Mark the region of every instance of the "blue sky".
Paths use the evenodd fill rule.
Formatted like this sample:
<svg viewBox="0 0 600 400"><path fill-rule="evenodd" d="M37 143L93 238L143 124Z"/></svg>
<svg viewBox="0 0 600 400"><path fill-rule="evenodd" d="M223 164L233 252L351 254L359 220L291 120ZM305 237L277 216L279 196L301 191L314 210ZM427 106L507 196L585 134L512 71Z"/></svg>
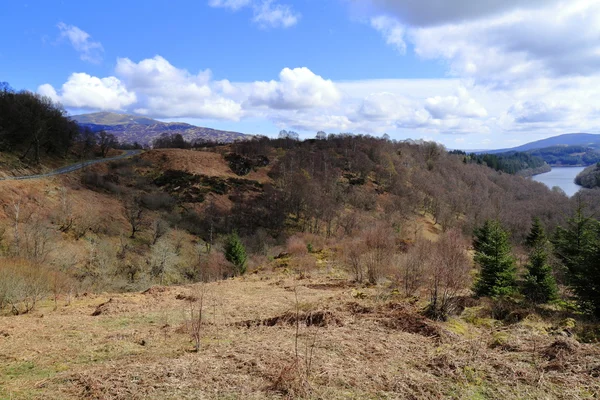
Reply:
<svg viewBox="0 0 600 400"><path fill-rule="evenodd" d="M562 133L583 131L596 133L598 94L593 88L599 83L600 2L595 0L491 0L484 2L473 0L294 0L97 1L12 1L3 5L0 29L0 81L8 81L14 88L36 91L61 102L71 113L110 111L137 113L164 120L188 121L194 124L258 134L274 135L281 129L294 129L307 138L322 129L328 132L387 133L394 138L424 138L442 143L451 148L483 148L504 147Z"/></svg>

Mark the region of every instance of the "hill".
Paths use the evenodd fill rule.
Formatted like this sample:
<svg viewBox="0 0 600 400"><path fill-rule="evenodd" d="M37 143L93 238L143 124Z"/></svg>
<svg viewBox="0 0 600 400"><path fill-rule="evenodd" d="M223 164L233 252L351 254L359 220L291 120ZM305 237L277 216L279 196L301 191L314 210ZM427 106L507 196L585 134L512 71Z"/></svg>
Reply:
<svg viewBox="0 0 600 400"><path fill-rule="evenodd" d="M582 171L576 176L575 180L576 184L584 187L589 189L593 188L600 187L600 163L598 164L592 165L588 167Z"/></svg>
<svg viewBox="0 0 600 400"><path fill-rule="evenodd" d="M484 150L476 152L478 153L485 153L492 154L509 152L513 151L522 152L556 146L585 146L597 148L600 148L600 134L578 133L573 133L569 134L565 134L552 137L524 144L517 147L493 150Z"/></svg>
<svg viewBox="0 0 600 400"><path fill-rule="evenodd" d="M600 135L596 134L580 133L566 134L528 143L513 148L509 148L492 150L480 150L469 152L478 155L496 155L509 157L516 153L525 153L531 156L543 159L549 166L587 166L600 162Z"/></svg>
<svg viewBox="0 0 600 400"><path fill-rule="evenodd" d="M203 149L152 149L129 159L94 165L80 171L43 180L1 182L0 187L0 316L0 398L409 398L576 398L599 390L597 376L600 357L597 346L585 343L596 339L598 327L560 304L540 309L527 303L501 303L469 297L473 270L469 244L472 231L487 219L500 219L516 244L524 242L532 216L539 216L549 232L563 224L573 205L569 198L536 182L469 162L433 143L400 143L354 135L336 135L325 140L257 139ZM450 319L440 322L425 316L442 259L461 263L452 276ZM236 230L246 250L248 274L237 277L224 252L230 232ZM598 195L586 199L598 207Z"/></svg>
<svg viewBox="0 0 600 400"><path fill-rule="evenodd" d="M144 145L150 145L156 139L165 134L168 135L181 134L186 141L191 142L198 140L226 143L230 143L234 141L251 137L242 133L195 126L190 124L177 122L166 123L145 117L125 114L106 112L76 115L71 117L82 126L90 129L95 132L102 131L115 135L119 142L138 143Z"/></svg>

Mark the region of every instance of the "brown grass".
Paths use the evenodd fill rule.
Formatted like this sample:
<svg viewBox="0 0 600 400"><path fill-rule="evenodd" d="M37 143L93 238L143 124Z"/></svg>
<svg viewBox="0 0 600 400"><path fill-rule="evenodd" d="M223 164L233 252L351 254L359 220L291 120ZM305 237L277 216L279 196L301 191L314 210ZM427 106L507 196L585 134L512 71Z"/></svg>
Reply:
<svg viewBox="0 0 600 400"><path fill-rule="evenodd" d="M241 178L233 173L220 153L204 151L173 149L156 149L143 153L140 157L144 160L149 161L155 166L160 166L161 171L169 169L184 171L192 174L218 177L223 178ZM265 173L268 168L262 168L243 177L243 179L254 180L263 183L270 180Z"/></svg>
<svg viewBox="0 0 600 400"><path fill-rule="evenodd" d="M600 349L596 346L541 334L526 324L514 324L504 328L501 335L484 326L468 323L461 319L439 324L422 317L418 306L393 294L382 295L380 287L360 288L333 280L321 274L299 281L277 274L261 273L253 276L206 284L205 315L200 350L197 354L185 325L187 300L194 293L194 286L155 287L143 293L100 295L86 295L52 312L50 302L28 316L0 317L0 358L0 398L176 399L185 398L374 398L430 399L445 398L546 398L584 399L599 395ZM92 317L99 305L103 312ZM493 346L494 340L508 345Z"/></svg>

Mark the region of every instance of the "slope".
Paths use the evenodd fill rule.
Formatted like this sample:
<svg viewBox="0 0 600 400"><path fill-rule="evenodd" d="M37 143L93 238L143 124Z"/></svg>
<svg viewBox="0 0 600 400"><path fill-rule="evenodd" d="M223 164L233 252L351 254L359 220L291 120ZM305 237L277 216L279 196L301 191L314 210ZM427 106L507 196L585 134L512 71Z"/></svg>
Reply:
<svg viewBox="0 0 600 400"><path fill-rule="evenodd" d="M106 112L76 115L72 118L82 126L86 127L95 132L103 130L114 135L120 142L137 143L144 145L150 145L157 138L164 134L170 135L181 134L186 141L192 142L197 140L228 143L238 140L246 139L251 136L242 133L195 126L190 124L177 122L167 123L145 117L125 114Z"/></svg>

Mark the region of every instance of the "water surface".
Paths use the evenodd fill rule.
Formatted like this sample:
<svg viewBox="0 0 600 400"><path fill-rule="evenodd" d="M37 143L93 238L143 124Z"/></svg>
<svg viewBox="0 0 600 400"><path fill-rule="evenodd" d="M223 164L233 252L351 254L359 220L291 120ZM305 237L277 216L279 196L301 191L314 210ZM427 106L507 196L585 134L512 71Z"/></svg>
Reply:
<svg viewBox="0 0 600 400"><path fill-rule="evenodd" d="M569 197L573 196L581 187L575 184L574 179L585 167L552 167L552 170L549 172L533 176L532 179L539 182L543 183L550 188L557 186L561 188Z"/></svg>

